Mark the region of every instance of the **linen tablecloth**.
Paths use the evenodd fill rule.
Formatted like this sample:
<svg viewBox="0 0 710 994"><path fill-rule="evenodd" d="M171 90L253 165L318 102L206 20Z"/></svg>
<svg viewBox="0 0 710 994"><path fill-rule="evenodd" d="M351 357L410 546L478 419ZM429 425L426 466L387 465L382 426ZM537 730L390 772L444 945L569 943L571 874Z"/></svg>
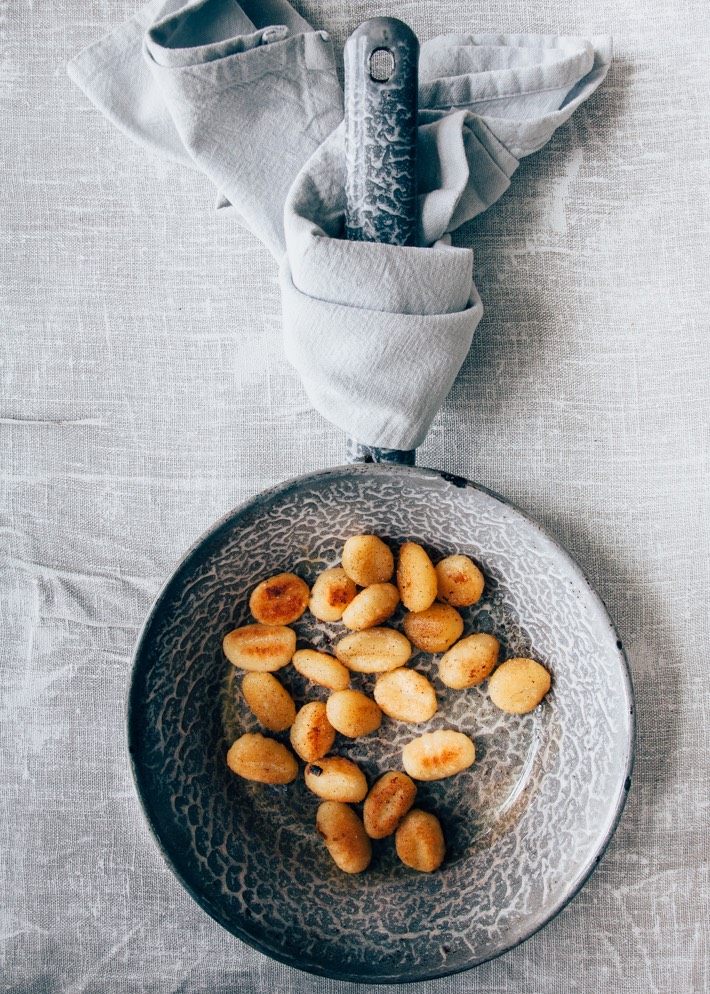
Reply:
<svg viewBox="0 0 710 994"><path fill-rule="evenodd" d="M66 62L81 48L133 13L134 2L72 0L60 6L24 1L4 6L2 243L1 576L0 582L2 858L0 990L16 992L333 992L359 989L301 974L269 961L220 929L192 902L164 865L139 813L125 756L124 701L132 645L153 597L185 547L224 512L267 485L343 460L341 435L313 411L281 347L278 287L272 260L252 235L214 214L212 190L203 178L150 157L105 123L65 76ZM419 455L418 461L472 478L517 502L572 551L606 601L628 652L637 695L639 734L634 785L616 837L588 884L558 918L523 946L471 973L411 988L428 992L702 992L708 988L707 682L709 554L708 478L710 167L708 23L704 3L584 4L428 2L311 1L294 4L307 21L332 33L337 49L367 16L396 13L425 38L447 31L612 34L616 56L604 85L518 172L515 184L493 208L458 232L459 243L476 251L477 285L487 309L465 364Z"/></svg>

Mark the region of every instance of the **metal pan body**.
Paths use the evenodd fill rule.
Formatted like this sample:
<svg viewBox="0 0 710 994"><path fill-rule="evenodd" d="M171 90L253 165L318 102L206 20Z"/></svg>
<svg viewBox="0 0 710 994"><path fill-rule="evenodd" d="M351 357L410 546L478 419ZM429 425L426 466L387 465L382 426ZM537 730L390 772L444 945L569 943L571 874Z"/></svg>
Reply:
<svg viewBox="0 0 710 994"><path fill-rule="evenodd" d="M634 741L633 693L624 654L606 609L574 560L533 521L501 498L474 484L428 469L384 464L341 467L302 477L262 493L221 520L191 548L158 596L136 648L128 701L128 742L138 792L153 836L176 875L203 909L233 934L280 961L313 973L350 981L391 984L434 978L470 968L509 950L543 926L574 896L600 859L617 824L630 783ZM221 653L224 634L249 620L248 595L259 581L278 572L296 572L310 584L323 569L338 564L345 539L357 533L376 533L395 550L406 540L421 543L435 561L454 552L468 555L483 569L486 585L480 602L462 610L466 635L481 630L499 637L503 657L532 656L551 669L552 689L535 711L518 717L496 710L484 684L460 692L446 688L438 678L438 657L416 652L408 665L430 676L440 705L431 721L415 726L385 718L378 732L363 739L338 738L333 751L357 761L371 783L384 771L402 769L402 747L415 736L440 727L462 730L476 743L476 763L457 777L420 784L417 805L437 813L443 826L448 855L436 873L417 873L399 862L391 837L376 843L372 865L353 877L339 871L314 830L318 799L306 789L302 774L290 785L273 787L242 780L230 772L224 759L229 746L242 732L265 731L245 705L240 689L241 677ZM328 651L347 632L339 623L320 624L308 612L294 624L300 646ZM327 697L327 690L309 683L290 666L277 674L299 704ZM350 686L372 693L373 676L354 674ZM387 623L401 628L401 613Z"/></svg>

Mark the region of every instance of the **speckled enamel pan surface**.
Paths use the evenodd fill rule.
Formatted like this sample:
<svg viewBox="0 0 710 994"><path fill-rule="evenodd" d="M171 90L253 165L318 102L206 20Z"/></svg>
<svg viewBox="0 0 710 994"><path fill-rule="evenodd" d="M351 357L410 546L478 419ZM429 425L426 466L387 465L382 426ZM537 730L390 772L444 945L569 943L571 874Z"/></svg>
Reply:
<svg viewBox="0 0 710 994"><path fill-rule="evenodd" d="M205 911L235 935L282 962L317 974L372 983L392 983L433 978L473 967L514 947L549 921L579 889L601 857L619 819L630 783L634 739L633 694L623 651L605 607L573 560L530 519L487 490L432 470L383 465L343 467L299 478L266 492L223 519L190 550L157 599L137 645L129 697L129 743L137 789L156 840L176 875ZM498 712L487 697L487 683L465 691L449 690L438 680L436 658L417 652L409 664L432 678L440 706L432 720L416 727L384 718L380 731L362 740L337 739L333 752L357 760L371 782L383 771L401 768L401 747L417 734L446 726L461 730L473 737L478 757L472 768L450 779L420 784L417 805L438 813L448 842L445 863L433 874L418 874L398 862L391 837L375 844L373 862L365 873L352 877L337 870L314 829L318 800L299 779L288 786L266 786L239 779L226 768L225 753L238 734L261 729L240 695L240 677L221 653L223 635L249 620L248 595L258 581L280 571L295 571L311 584L319 572L338 563L345 538L356 533L376 533L395 549L407 539L423 544L435 561L453 552L470 555L483 569L487 583L481 602L463 611L466 635L479 630L497 635L505 657L532 656L552 670L552 690L535 712L519 717ZM328 648L346 631L338 624L317 624L308 612L295 625L301 647ZM299 704L328 696L289 667L278 673ZM353 674L352 687L371 690L374 677ZM403 611L391 623L399 628Z"/></svg>

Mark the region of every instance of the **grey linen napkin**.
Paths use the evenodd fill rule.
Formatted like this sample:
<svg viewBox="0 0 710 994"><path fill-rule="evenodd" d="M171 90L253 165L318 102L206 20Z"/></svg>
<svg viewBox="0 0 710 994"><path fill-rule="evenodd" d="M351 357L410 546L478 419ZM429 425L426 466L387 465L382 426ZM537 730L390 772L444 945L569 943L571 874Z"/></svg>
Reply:
<svg viewBox="0 0 710 994"><path fill-rule="evenodd" d="M451 245L450 233L494 203L506 190L521 158L538 150L604 79L611 59L611 39L517 35L444 35L422 43L420 59L419 168L420 218L417 247L401 247L343 240L345 162L342 95L328 33L314 30L285 0L154 0L130 20L79 54L68 66L70 76L113 124L154 151L205 173L220 193L219 205L261 239L279 262L286 355L299 373L312 404L329 420L366 445L402 449L417 448L454 382L483 311L473 280L473 252Z"/></svg>

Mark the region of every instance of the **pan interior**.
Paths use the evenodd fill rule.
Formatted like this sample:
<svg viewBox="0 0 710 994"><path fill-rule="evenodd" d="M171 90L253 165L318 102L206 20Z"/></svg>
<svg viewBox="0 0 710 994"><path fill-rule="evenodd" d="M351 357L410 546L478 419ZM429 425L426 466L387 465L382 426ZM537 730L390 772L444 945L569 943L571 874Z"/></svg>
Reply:
<svg viewBox="0 0 710 994"><path fill-rule="evenodd" d="M352 467L303 478L261 496L217 525L186 557L159 598L138 645L129 702L129 739L138 789L153 831L177 875L205 909L230 930L278 959L319 974L375 982L429 978L473 966L522 941L555 914L583 882L609 839L622 805L632 746L631 694L625 663L605 609L573 561L532 522L494 495L431 471L399 467ZM376 843L372 866L360 876L347 876L336 869L314 830L318 800L299 779L286 787L269 787L240 780L225 767L226 748L244 731L265 731L245 705L239 689L241 675L224 659L220 643L228 630L250 621L247 596L258 581L283 570L297 573L310 584L322 570L338 563L345 538L358 533L376 533L395 549L406 540L422 543L435 561L454 552L469 555L483 570L487 584L481 601L463 611L466 635L483 630L500 639L503 658L531 655L552 670L553 690L529 716L506 716L491 704L484 685L463 691L448 690L437 678L437 657L416 652L409 665L431 677L440 706L432 721L414 727L385 717L379 732L354 742L338 735L333 752L354 759L372 781L386 770L401 769L402 745L422 732L447 727L468 733L477 745L475 766L448 780L420 784L416 804L440 816L448 845L445 863L435 874L418 874L398 862L392 838ZM341 625L318 623L308 613L295 624L300 648L328 649L347 632ZM328 696L288 667L277 674L299 704ZM371 693L375 677L353 674L351 686ZM402 609L388 624L401 628Z"/></svg>

